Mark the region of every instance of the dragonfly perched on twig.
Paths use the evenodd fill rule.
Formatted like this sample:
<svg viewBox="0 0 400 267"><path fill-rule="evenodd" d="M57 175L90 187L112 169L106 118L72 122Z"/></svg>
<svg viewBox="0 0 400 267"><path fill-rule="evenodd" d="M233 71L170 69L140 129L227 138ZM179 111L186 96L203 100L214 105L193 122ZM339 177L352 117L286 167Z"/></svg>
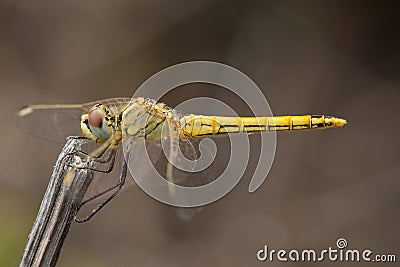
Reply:
<svg viewBox="0 0 400 267"><path fill-rule="evenodd" d="M124 141L124 159L122 163L119 179L114 185L84 201L81 205L114 190L115 191L86 217L78 222L87 221L95 214L119 192L125 183L131 156L138 152L135 148L135 144L140 141L155 141L164 138L168 138L170 147L168 157L169 161L165 173L166 179L174 184L175 179L171 162L182 156L190 158L196 153L192 139L235 133L247 133L269 131L284 131L335 128L346 124L346 120L332 116L316 115L286 116L256 117L235 117L195 115L181 115L175 110L164 104L151 99L140 98L115 98L82 104L60 105L33 105L22 108L17 114L16 121L19 128L28 133L48 140L63 141L69 136L81 135L85 138L100 145L94 150L89 153L79 151L80 155L93 162L107 166L103 169L86 166L94 171L108 173L113 170L117 153ZM182 155L178 153L183 140L185 144Z"/></svg>

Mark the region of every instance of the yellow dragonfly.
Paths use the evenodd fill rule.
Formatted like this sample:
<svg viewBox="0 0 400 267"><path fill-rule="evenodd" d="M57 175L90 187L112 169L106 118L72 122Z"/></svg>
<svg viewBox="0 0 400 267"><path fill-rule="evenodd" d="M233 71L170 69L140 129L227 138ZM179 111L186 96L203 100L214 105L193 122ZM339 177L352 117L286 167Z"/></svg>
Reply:
<svg viewBox="0 0 400 267"><path fill-rule="evenodd" d="M131 147L136 141L155 141L165 138L169 138L172 144L178 144L175 148L180 148L179 143L185 141L184 155L191 159L196 152L191 140L206 137L224 135L232 133L243 133L324 129L341 127L346 124L346 120L337 117L320 115L281 116L261 117L234 117L197 115L193 114L181 115L175 110L162 103L146 98L139 97L137 98L114 98L82 104L60 105L33 105L27 106L18 111L16 118L16 122L19 128L32 135L45 139L64 142L67 137L78 135L100 145L90 153L84 154L87 160L94 160L102 164L108 164L104 172L108 173L113 169L117 152L124 139L127 151L122 162L122 169L118 182L106 190L87 200L83 204L113 190L114 192L88 216L78 222L87 221L95 214L113 197L119 192L125 183L125 179L129 162L130 152L135 153ZM169 162L166 171L166 180L173 182L175 177ZM170 158L177 157L176 149L171 149ZM93 171L101 171L94 168Z"/></svg>

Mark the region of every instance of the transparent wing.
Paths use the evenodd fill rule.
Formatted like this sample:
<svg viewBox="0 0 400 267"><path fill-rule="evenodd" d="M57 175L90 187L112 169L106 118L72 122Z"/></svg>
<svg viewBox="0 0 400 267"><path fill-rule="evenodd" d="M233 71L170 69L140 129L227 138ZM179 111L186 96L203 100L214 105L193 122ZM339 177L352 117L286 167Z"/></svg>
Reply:
<svg viewBox="0 0 400 267"><path fill-rule="evenodd" d="M193 187L207 184L213 181L213 169L209 167L200 171L195 171L197 166L201 166L205 165L203 161L210 160L211 154L209 150L200 149L200 139L181 138L177 135L172 135L168 143L171 145L169 156L169 160L166 160L167 167L166 178L171 183L186 187ZM203 207L176 207L175 210L177 215L181 220L186 221L192 220ZM169 194L172 195L175 193L173 189L169 188ZM194 163L188 165L187 161ZM194 162L197 160L201 160L201 162ZM181 167L185 167L182 170Z"/></svg>
<svg viewBox="0 0 400 267"><path fill-rule="evenodd" d="M101 100L84 104L58 105L33 105L27 106L18 111L15 118L16 124L22 131L31 135L47 140L59 142L64 142L68 136L78 136L82 135L80 127L81 116L83 113L87 113L92 106L98 103L109 104L118 104L118 105L129 102L129 98L115 98L111 99Z"/></svg>
<svg viewBox="0 0 400 267"><path fill-rule="evenodd" d="M172 137L172 140L168 140L173 147L170 150L170 160L166 160L164 153L163 160L172 171L170 173L166 173L166 179L171 182L178 185L188 187L194 187L207 184L213 181L213 164L206 168L213 159L213 152L207 145L202 142L205 139L198 138L180 137L178 138ZM175 154L173 151L179 152ZM167 140L171 138L166 138Z"/></svg>
<svg viewBox="0 0 400 267"><path fill-rule="evenodd" d="M159 171L158 164L160 157L162 154L162 149L160 140L148 140L145 142L145 146L141 145L140 143L134 142L129 152L130 154L129 159L130 157L129 164L130 172L133 177L139 181L145 181L143 180L154 172L151 171L153 166ZM161 169L160 173L164 172Z"/></svg>
<svg viewBox="0 0 400 267"><path fill-rule="evenodd" d="M150 194L152 190L156 190L161 195L167 196L174 199L174 188L170 186L166 186L160 187L160 183L152 183L150 178L158 176L174 184L187 187L191 187L203 185L213 181L214 177L213 165L199 172L192 172L200 162L196 162L192 167L181 163L184 161L192 161L198 159L202 154L202 160L208 160L211 156L207 155L209 151L202 146L199 139L180 138L176 136L171 137L167 137L157 141L153 140L147 140L144 146L142 142L132 142L129 149L130 159L128 164L130 172L141 188ZM179 218L185 221L192 219L198 212L202 208L197 207L193 208L176 208L176 212ZM180 153L169 153L179 147ZM183 170L178 167L183 166L192 170Z"/></svg>
<svg viewBox="0 0 400 267"><path fill-rule="evenodd" d="M87 192L85 194L84 200L85 200L97 195L102 192L107 190L116 185L120 177L122 170L122 165L124 161L124 157L122 154L122 149L117 147L115 154L115 160L112 165L112 159L106 163L93 164L93 167L99 170L111 170L106 173L99 171L95 171L93 180L88 188ZM126 179L124 187L126 188L134 185L134 183L130 176L128 172ZM107 197L109 194L105 194L103 199ZM115 191L110 191L110 195L112 193ZM92 150L85 150L90 152Z"/></svg>
<svg viewBox="0 0 400 267"><path fill-rule="evenodd" d="M84 110L81 105L33 105L22 108L18 112L15 119L17 127L24 132L43 139L59 142L64 142L68 136L81 135L80 124L80 118Z"/></svg>

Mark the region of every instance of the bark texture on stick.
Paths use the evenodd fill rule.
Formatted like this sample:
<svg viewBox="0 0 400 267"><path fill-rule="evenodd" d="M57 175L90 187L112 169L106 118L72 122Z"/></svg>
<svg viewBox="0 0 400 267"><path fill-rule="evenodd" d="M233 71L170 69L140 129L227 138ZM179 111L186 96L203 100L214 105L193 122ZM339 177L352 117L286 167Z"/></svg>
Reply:
<svg viewBox="0 0 400 267"><path fill-rule="evenodd" d="M78 169L70 167L74 159L72 152L79 150L85 140L74 138L69 138L61 152L58 158L47 189L43 199L35 222L33 226L21 261L20 266L55 266L62 246L68 232L70 225L78 211L79 206L93 178L93 172L83 169Z"/></svg>

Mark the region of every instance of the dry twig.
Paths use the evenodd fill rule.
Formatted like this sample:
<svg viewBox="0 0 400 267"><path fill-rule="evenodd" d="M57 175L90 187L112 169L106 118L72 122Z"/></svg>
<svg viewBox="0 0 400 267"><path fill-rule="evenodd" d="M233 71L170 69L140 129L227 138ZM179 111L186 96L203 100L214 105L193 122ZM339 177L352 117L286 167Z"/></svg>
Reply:
<svg viewBox="0 0 400 267"><path fill-rule="evenodd" d="M46 192L43 199L35 222L33 226L21 261L20 266L55 266L62 246L68 232L71 223L74 219L78 211L79 206L93 177L93 172L83 169L77 169L70 166L74 159L73 152L77 151L84 142L82 139L73 138L69 138L66 143L59 156L57 161Z"/></svg>

